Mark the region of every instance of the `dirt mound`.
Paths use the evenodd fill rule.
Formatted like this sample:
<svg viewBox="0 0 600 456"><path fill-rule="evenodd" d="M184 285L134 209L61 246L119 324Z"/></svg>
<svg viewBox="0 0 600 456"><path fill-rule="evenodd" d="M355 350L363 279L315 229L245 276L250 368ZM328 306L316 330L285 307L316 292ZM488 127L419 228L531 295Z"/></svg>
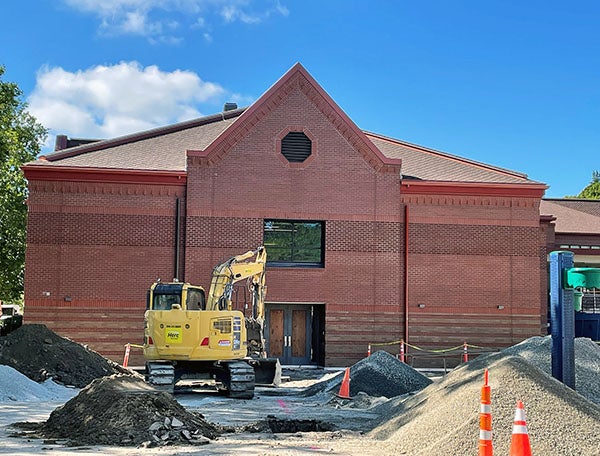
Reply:
<svg viewBox="0 0 600 456"><path fill-rule="evenodd" d="M37 382L41 382L51 377L56 381L63 384L82 388L89 384L94 379L118 373L126 373L130 372L113 362L79 344L58 335L44 325L36 324L28 324L21 327L7 336L0 338L0 363L11 367Z"/></svg>
<svg viewBox="0 0 600 456"><path fill-rule="evenodd" d="M382 350L380 350L350 367L350 396L356 396L360 391L374 397L383 396L388 398L398 396L422 389L431 383L431 380L407 364L400 361L394 356ZM310 396L324 392L338 392L342 382L343 372L330 379L314 384L304 391L303 395Z"/></svg>
<svg viewBox="0 0 600 456"><path fill-rule="evenodd" d="M397 454L426 455L430 456L477 453L479 428L479 401L485 366L489 368L491 392L494 448L498 454L509 454L513 421L517 399L524 401L528 428L533 454L554 455L596 455L600 438L600 408L520 357L500 354L486 359L479 359L461 366L450 373L442 380L407 398L396 398L374 409L383 414L378 425L371 433L372 438L384 439L382 450L393 450Z"/></svg>
<svg viewBox="0 0 600 456"><path fill-rule="evenodd" d="M114 375L95 380L67 403L53 411L48 419L38 431L45 437L55 439L66 439L70 445L105 445L134 446L144 443L149 446L171 444L197 444L208 443L208 439L215 439L221 431L215 426L205 421L200 415L187 412L170 394L157 391L139 379L124 375Z"/></svg>

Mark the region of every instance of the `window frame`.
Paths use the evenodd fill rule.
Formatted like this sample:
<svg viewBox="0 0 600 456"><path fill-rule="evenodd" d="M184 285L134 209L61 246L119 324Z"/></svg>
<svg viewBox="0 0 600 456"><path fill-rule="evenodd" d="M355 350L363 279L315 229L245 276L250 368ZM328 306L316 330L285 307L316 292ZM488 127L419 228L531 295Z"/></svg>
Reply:
<svg viewBox="0 0 600 456"><path fill-rule="evenodd" d="M275 267L302 268L325 268L325 232L326 225L325 221L319 220L282 219L269 219L263 219L263 243L267 251L267 265ZM318 224L320 228L320 244L319 248L320 256L320 261L314 262L291 261L269 260L269 246L265 238L267 222L279 223L304 224ZM290 248L291 250L290 255L293 259L294 243L292 238Z"/></svg>

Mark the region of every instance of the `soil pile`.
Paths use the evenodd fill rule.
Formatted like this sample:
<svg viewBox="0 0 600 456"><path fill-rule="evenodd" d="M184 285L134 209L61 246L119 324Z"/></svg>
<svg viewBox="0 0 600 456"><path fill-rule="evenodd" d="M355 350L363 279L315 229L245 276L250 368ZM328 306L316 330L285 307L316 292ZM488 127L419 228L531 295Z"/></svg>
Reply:
<svg viewBox="0 0 600 456"><path fill-rule="evenodd" d="M130 373L126 369L79 344L56 334L44 325L37 324L22 325L21 327L7 336L0 338L0 364L8 365L37 382L41 382L51 377L56 381L63 384L82 388L89 384L94 379L118 373Z"/></svg>
<svg viewBox="0 0 600 456"><path fill-rule="evenodd" d="M142 444L149 446L172 444L203 444L216 437L221 433L217 427L205 421L200 415L187 412L170 394L157 391L139 379L124 375L114 375L95 380L71 400L51 413L49 419L41 426L40 433L47 438L64 439L71 445L103 445L134 446Z"/></svg>
<svg viewBox="0 0 600 456"><path fill-rule="evenodd" d="M356 396L360 391L372 397L383 396L389 398L409 393L423 389L433 381L410 366L400 361L394 356L384 351L378 351L350 367L350 396ZM338 392L343 378L343 372L332 378L312 385L304 391L303 395L308 396L314 395L324 392Z"/></svg>
<svg viewBox="0 0 600 456"><path fill-rule="evenodd" d="M597 455L600 438L600 407L554 379L521 357L500 353L495 356L481 357L454 370L442 380L407 398L395 398L374 409L382 414L379 424L370 434L373 438L384 439L382 449L392 451L396 454L429 455L475 454L478 448L480 391L483 384L484 368L488 367L491 390L493 434L494 450L499 454L509 454L516 400L524 401L528 429L533 453L550 456L581 455Z"/></svg>

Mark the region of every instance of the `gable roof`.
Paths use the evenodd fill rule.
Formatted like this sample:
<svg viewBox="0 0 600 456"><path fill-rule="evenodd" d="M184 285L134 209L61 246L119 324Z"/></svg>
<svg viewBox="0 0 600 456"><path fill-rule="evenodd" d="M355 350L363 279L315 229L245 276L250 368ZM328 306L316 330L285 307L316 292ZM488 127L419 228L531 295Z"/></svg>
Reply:
<svg viewBox="0 0 600 456"><path fill-rule="evenodd" d="M600 234L600 200L559 199L543 199L540 204L540 214L545 215L551 215L556 218L555 225L555 233L562 233L585 234Z"/></svg>
<svg viewBox="0 0 600 456"><path fill-rule="evenodd" d="M315 104L346 139L374 169L386 169L401 172L403 179L457 183L524 184L536 184L543 190L544 185L528 179L525 174L489 165L373 133L360 130L303 67L298 62L250 107L227 111L193 120L120 137L82 145L48 154L24 166L25 173L34 167L107 170L141 172L169 172L186 173L188 155L201 157L209 163L220 160L234 144L242 138L260 119L281 102L289 91L299 88Z"/></svg>
<svg viewBox="0 0 600 456"><path fill-rule="evenodd" d="M389 170L400 169L401 159L397 157L389 157L382 153L366 136L304 68L300 63L297 63L285 74L266 92L242 114L237 122L229 128L227 132L217 138L204 151L189 151L188 154L205 158L209 163L222 158L234 144L246 134L264 117L276 107L283 103L288 94L294 90L299 90L313 103L338 131L363 157L372 167L378 170L385 168Z"/></svg>

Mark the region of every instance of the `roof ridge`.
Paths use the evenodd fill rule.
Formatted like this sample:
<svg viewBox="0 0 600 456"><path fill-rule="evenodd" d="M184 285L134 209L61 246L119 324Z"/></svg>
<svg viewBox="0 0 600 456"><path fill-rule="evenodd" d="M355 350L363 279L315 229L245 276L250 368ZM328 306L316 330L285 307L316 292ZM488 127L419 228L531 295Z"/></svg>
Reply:
<svg viewBox="0 0 600 456"><path fill-rule="evenodd" d="M53 152L41 155L39 159L44 160L53 161L71 157L94 151L122 145L156 137L220 121L240 116L248 107L244 107L233 110L225 111L169 125L158 127L143 131L108 139L100 140L95 142Z"/></svg>
<svg viewBox="0 0 600 456"><path fill-rule="evenodd" d="M462 162L505 174L530 180L527 174L517 171L492 165L486 163L441 151L395 138L390 137L382 134L367 131L363 130L365 135L392 142L405 146L410 147L429 153L441 156Z"/></svg>
<svg viewBox="0 0 600 456"><path fill-rule="evenodd" d="M555 198L550 197L546 198L542 198L543 200L550 201L555 201L574 202L585 202L596 203L600 204L600 199L582 198Z"/></svg>

